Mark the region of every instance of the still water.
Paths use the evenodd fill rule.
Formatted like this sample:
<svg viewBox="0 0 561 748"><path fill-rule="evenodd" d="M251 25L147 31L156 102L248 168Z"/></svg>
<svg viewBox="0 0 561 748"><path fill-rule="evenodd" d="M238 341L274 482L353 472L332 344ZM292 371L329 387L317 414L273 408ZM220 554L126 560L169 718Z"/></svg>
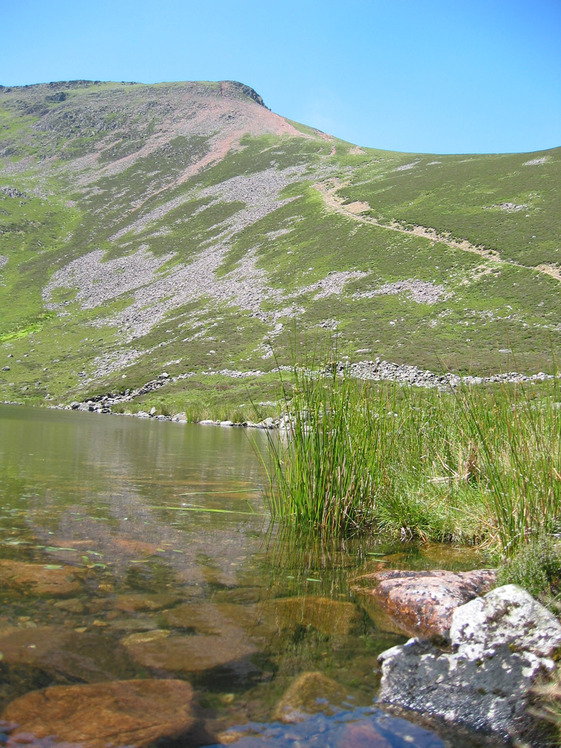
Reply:
<svg viewBox="0 0 561 748"><path fill-rule="evenodd" d="M249 746L434 746L470 744L387 715L374 706L378 683L377 654L405 640L374 605L351 591L352 580L383 562L412 567L442 565L442 561L416 549L377 544L375 539L324 547L271 530L267 508L264 471L256 452L265 448L265 433L85 414L0 406L0 709L26 694L46 687L138 679L177 679L191 683L211 743ZM11 725L0 723L0 742L11 744ZM446 566L469 566L471 560L460 555Z"/></svg>

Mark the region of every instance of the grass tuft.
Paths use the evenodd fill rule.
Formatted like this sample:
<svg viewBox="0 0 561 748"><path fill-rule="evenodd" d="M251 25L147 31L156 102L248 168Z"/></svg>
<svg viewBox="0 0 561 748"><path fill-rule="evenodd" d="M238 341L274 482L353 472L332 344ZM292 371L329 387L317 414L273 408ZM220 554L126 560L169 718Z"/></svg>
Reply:
<svg viewBox="0 0 561 748"><path fill-rule="evenodd" d="M283 383L286 432L281 436L269 435L271 501L273 517L329 536L376 532L411 539L487 544L508 558L527 541L559 530L561 519L561 423L558 417L559 382L555 379L541 385L464 388L456 392L427 391L393 384L371 384L351 379L347 368L294 367L292 388Z"/></svg>

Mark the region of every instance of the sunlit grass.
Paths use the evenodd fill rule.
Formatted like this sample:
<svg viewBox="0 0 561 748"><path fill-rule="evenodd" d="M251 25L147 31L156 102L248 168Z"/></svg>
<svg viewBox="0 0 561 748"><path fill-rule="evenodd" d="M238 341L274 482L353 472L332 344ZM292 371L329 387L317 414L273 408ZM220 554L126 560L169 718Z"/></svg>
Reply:
<svg viewBox="0 0 561 748"><path fill-rule="evenodd" d="M401 537L489 545L508 557L525 540L558 530L561 522L561 425L558 417L559 383L555 378L539 388L534 385L463 389L453 393L383 384L374 385L354 380L346 373L312 371L308 367L294 370L295 384L284 400L287 428L284 437L269 437L271 501L273 516L324 535L344 535L371 532Z"/></svg>

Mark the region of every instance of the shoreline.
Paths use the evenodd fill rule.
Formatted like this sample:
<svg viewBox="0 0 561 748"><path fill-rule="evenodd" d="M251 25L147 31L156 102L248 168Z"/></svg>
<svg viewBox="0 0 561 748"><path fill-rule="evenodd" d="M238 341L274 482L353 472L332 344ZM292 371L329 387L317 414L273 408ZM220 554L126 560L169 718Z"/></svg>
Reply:
<svg viewBox="0 0 561 748"><path fill-rule="evenodd" d="M221 376L231 379L259 378L271 374L291 373L295 367L285 365L276 367L269 372L258 370L241 371L227 369L215 371L187 372L173 377L165 371L136 389L126 389L120 393L106 393L84 400L74 400L69 403L45 404L48 409L67 410L129 416L152 420L209 425L267 429L282 428L283 416L269 417L256 422L248 420L240 421L213 419L188 420L184 411L171 415L158 414L154 404L146 410L120 413L114 411L113 407L131 403L139 397L156 392L166 385L188 379L194 376ZM351 378L361 381L392 382L403 385L453 392L461 387L482 386L497 384L533 384L561 377L561 373L556 375L543 372L528 374L512 371L487 376L461 375L450 373L441 374L411 365L395 363L378 358L354 363L339 362L323 370L325 375L332 374L335 367L337 374L350 373ZM5 405L27 405L20 401L1 401Z"/></svg>

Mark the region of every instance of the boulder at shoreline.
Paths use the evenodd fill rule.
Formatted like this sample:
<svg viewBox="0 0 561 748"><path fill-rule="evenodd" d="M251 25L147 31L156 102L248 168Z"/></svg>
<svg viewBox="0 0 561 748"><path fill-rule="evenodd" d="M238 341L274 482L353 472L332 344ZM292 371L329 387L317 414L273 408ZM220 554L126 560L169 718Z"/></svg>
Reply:
<svg viewBox="0 0 561 748"><path fill-rule="evenodd" d="M450 628L454 611L461 605L490 589L496 578L496 572L490 568L470 571L457 572L441 570L421 571L395 570L380 570L361 577L357 580L368 585L353 588L358 593L371 595L380 602L385 610L405 632L424 636L445 635Z"/></svg>
<svg viewBox="0 0 561 748"><path fill-rule="evenodd" d="M555 666L553 658L561 647L561 626L558 620L524 590L514 585L507 585L493 590L482 598L477 598L457 608L452 617L450 632L451 652L445 652L429 642L414 638L381 654L382 678L379 698L382 702L410 709L485 733L495 733L504 740L531 739L533 747L540 745L539 733L534 733L537 724L528 711L532 689L539 676L552 672Z"/></svg>

